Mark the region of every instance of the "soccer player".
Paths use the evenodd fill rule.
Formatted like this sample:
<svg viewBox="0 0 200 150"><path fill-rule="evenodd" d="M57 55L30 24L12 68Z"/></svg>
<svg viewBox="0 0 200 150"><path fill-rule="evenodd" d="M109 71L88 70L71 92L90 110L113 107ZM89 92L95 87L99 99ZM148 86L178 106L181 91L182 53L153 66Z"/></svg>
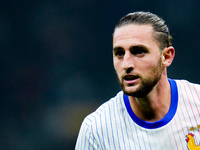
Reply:
<svg viewBox="0 0 200 150"><path fill-rule="evenodd" d="M158 16L149 12L134 12L123 17L116 26L113 35L113 59L114 65L122 90L114 97L100 106L97 110L86 117L81 126L75 149L80 150L137 150L184 150L188 149L199 148L200 134L200 85L194 84L184 80L177 80L169 79L167 75L167 67L171 65L175 55L175 50L172 46L172 38L165 22Z"/></svg>

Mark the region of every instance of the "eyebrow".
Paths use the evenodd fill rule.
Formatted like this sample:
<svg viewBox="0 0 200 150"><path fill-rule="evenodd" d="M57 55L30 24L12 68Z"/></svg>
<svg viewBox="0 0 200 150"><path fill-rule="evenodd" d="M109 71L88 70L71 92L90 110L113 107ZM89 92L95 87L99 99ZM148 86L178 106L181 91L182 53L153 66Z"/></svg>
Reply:
<svg viewBox="0 0 200 150"><path fill-rule="evenodd" d="M118 50L124 50L122 47L118 46L117 46L113 48L113 52L117 51Z"/></svg>
<svg viewBox="0 0 200 150"><path fill-rule="evenodd" d="M146 46L142 45L137 45L129 47L130 50L137 49L149 50L148 49Z"/></svg>
<svg viewBox="0 0 200 150"><path fill-rule="evenodd" d="M129 50L137 49L141 49L148 50L148 48L146 46L142 45L133 45L135 46L131 46L130 45ZM125 49L119 46L117 46L112 49L114 50L112 51L123 50Z"/></svg>

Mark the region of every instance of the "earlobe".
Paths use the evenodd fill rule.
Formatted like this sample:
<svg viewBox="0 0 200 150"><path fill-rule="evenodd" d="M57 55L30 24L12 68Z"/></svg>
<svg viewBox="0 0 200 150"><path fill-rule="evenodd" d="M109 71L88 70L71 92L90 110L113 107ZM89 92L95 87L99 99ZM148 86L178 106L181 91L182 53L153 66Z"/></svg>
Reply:
<svg viewBox="0 0 200 150"><path fill-rule="evenodd" d="M170 66L174 58L175 54L175 49L171 46L166 48L165 48L162 53L162 62L163 66L167 67Z"/></svg>

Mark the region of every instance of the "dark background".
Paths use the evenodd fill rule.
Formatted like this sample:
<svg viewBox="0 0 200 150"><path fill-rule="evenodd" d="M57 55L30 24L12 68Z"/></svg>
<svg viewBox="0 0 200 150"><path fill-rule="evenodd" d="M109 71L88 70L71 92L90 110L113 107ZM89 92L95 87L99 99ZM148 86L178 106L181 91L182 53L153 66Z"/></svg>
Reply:
<svg viewBox="0 0 200 150"><path fill-rule="evenodd" d="M0 132L0 150L7 150L69 150L74 148L79 129L82 121L85 116L96 109L99 105L114 96L120 90L113 67L112 60L112 37L113 29L118 20L127 13L140 10L145 11L149 11L157 14L165 20L170 29L172 35L174 39L173 44L176 50L176 56L172 65L168 70L169 77L176 79L186 79L192 82L200 83L199 59L200 53L199 45L200 41L200 1L196 0L171 0L165 1L157 0L153 1L141 0L128 0L124 1L114 0L51 0L47 1L39 0L32 1L24 0L9 0L0 2L0 49L1 75Z"/></svg>

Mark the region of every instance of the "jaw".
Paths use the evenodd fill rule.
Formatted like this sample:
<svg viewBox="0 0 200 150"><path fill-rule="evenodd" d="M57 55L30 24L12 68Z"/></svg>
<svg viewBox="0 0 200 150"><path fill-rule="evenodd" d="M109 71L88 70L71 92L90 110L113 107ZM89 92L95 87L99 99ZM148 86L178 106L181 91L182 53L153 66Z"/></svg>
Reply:
<svg viewBox="0 0 200 150"><path fill-rule="evenodd" d="M157 76L156 76L152 78L152 77L144 79L139 77L135 80L137 81L132 84L126 84L128 83L123 81L125 80L121 80L124 82L121 83L121 87L125 94L129 96L137 97L138 98L142 98L146 97L149 93L151 93L152 90L156 89L156 88L161 76L159 75Z"/></svg>
<svg viewBox="0 0 200 150"><path fill-rule="evenodd" d="M136 80L128 80L122 79L120 82L121 89L126 93L131 93L137 91L138 87L139 89L140 82L138 77Z"/></svg>
<svg viewBox="0 0 200 150"><path fill-rule="evenodd" d="M153 87L154 86L145 86L141 83L139 83L141 82L130 85L125 84L121 84L121 87L124 93L125 94L129 96L131 96L139 98L145 97L149 94L147 93L150 93Z"/></svg>

